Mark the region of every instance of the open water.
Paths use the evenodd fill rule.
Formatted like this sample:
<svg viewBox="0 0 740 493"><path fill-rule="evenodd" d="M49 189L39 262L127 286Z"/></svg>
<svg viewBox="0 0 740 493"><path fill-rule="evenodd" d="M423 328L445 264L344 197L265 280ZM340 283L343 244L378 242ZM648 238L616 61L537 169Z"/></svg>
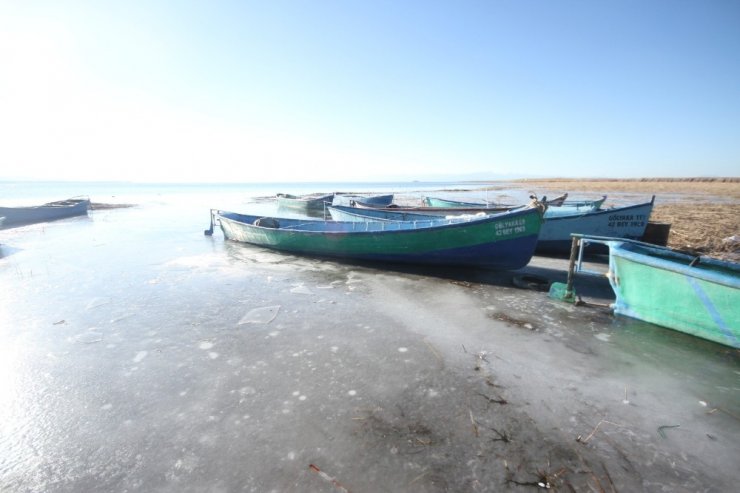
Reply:
<svg viewBox="0 0 740 493"><path fill-rule="evenodd" d="M606 310L573 307L511 286L511 273L381 268L304 258L224 241L220 232L205 237L210 208L244 211L275 206L269 199L279 192L298 193L337 191L398 194L411 201L428 192L492 199L475 185L450 183L161 185L92 183L0 183L0 204L38 203L87 194L96 203L131 203L136 207L92 210L87 216L0 230L0 492L200 491L501 491L513 487L511 481L536 484L542 471L586 492L596 476L613 482L617 491L731 491L737 480L736 463L740 448L740 367L734 350L637 321L612 317ZM528 269L564 280L566 260L539 258ZM522 192L501 189L495 194L521 198Z"/></svg>
<svg viewBox="0 0 740 493"><path fill-rule="evenodd" d="M513 188L487 192L481 184L446 182L369 182L357 183L350 182L280 183L219 183L197 184L167 183L93 182L48 182L0 181L0 206L30 205L77 196L88 196L94 202L147 204L176 203L196 203L217 209L225 205L241 204L256 198L268 198L280 193L302 194L335 192L380 194L395 193L408 198L420 198L427 193L437 190L443 194L463 190L470 198L494 200L503 196L510 200L514 197L526 200L526 194Z"/></svg>

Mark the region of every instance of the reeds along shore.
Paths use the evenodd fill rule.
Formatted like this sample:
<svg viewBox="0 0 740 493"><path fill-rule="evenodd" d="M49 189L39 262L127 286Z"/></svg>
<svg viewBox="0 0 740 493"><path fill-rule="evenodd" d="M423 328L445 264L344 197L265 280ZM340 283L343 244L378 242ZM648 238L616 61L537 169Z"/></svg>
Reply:
<svg viewBox="0 0 740 493"><path fill-rule="evenodd" d="M681 178L660 177L656 178L586 178L580 179L577 181L596 182L625 182L629 183L634 182L667 182L674 183L678 182L701 183L740 183L740 177L703 177ZM544 181L554 182L565 181L574 181L570 178L552 178ZM527 182L534 181L534 182L543 181L541 179L523 179L515 181Z"/></svg>
<svg viewBox="0 0 740 493"><path fill-rule="evenodd" d="M728 178L655 178L633 179L597 179L593 178L579 179L558 178L552 179L532 179L518 180L511 182L524 188L535 188L556 191L582 192L643 193L656 194L660 200L660 194L675 194L684 195L689 194L697 197L682 197L685 199L703 197L708 200L715 196L718 200L732 198L740 200L740 178L726 177Z"/></svg>
<svg viewBox="0 0 740 493"><path fill-rule="evenodd" d="M542 195L553 195L566 191L573 195L578 194L636 195L645 194L656 195L656 204L651 216L652 221L671 224L668 246L734 261L740 261L740 243L737 238L740 234L740 177L695 177L691 178L636 178L632 179L598 178L575 179L565 178L515 180L509 183Z"/></svg>

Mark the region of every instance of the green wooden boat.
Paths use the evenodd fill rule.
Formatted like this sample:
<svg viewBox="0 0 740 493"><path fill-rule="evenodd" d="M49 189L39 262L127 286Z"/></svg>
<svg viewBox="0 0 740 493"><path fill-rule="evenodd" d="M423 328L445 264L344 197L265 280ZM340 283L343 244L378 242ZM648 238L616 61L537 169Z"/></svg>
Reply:
<svg viewBox="0 0 740 493"><path fill-rule="evenodd" d="M613 238L593 237L573 235L580 238L580 243L600 243L609 246L609 280L616 297L613 307L616 314L632 317L740 349L740 264L701 256L640 242Z"/></svg>
<svg viewBox="0 0 740 493"><path fill-rule="evenodd" d="M354 222L278 217L266 217L215 210L211 210L211 229L204 231L208 235L212 234L214 224L219 224L226 239L253 244L268 248L304 255L359 260L440 265L473 266L499 270L517 269L526 265L533 255L542 221L542 211L538 208L530 208L512 212L486 216L465 221L458 220L382 221Z"/></svg>

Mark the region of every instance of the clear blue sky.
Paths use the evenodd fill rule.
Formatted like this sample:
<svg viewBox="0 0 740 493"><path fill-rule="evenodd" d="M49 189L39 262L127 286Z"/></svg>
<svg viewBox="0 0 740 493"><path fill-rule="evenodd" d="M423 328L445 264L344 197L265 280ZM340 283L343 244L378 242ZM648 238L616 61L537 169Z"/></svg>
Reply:
<svg viewBox="0 0 740 493"><path fill-rule="evenodd" d="M0 1L0 178L172 181L289 181L481 178L520 176L740 176L740 0L438 1L368 0L258 1Z"/></svg>

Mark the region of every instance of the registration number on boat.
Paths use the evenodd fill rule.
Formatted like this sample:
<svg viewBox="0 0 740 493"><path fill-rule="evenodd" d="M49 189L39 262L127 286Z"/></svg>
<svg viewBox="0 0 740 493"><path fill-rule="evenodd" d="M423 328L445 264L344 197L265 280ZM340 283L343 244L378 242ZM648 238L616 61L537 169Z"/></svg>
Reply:
<svg viewBox="0 0 740 493"><path fill-rule="evenodd" d="M624 215L620 215L617 214L609 216L608 226L612 228L639 227L645 226L646 216L641 214L635 215L628 214Z"/></svg>
<svg viewBox="0 0 740 493"><path fill-rule="evenodd" d="M496 236L504 236L526 232L525 219L515 219L495 224L495 232Z"/></svg>

